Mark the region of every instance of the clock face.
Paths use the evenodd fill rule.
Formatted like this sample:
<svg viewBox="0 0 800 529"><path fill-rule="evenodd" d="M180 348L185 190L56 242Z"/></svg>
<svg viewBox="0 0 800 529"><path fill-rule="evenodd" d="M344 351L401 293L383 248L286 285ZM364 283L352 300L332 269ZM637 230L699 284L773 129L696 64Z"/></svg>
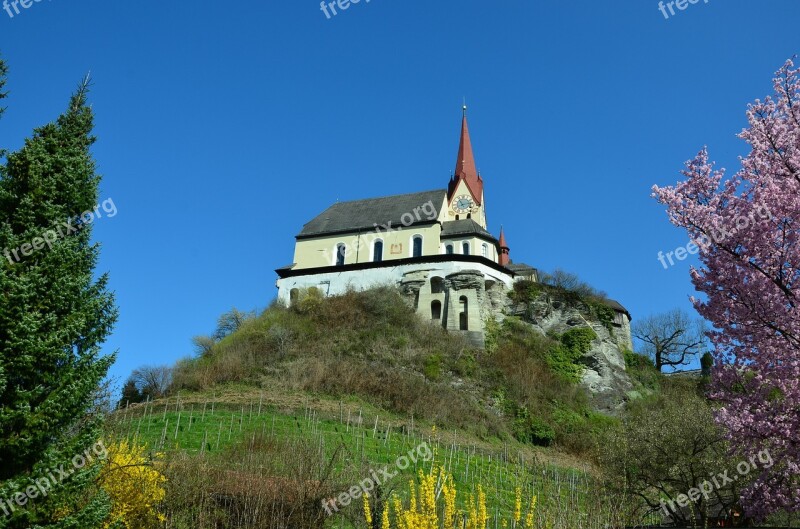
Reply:
<svg viewBox="0 0 800 529"><path fill-rule="evenodd" d="M465 195L460 196L456 197L453 208L456 212L461 213L467 212L471 209L473 205L472 201L469 196Z"/></svg>

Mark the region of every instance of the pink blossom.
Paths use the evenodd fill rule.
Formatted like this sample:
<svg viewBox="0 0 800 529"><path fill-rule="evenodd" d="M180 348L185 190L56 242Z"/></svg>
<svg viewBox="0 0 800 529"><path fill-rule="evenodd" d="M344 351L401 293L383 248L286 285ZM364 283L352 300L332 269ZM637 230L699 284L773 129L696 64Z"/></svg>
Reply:
<svg viewBox="0 0 800 529"><path fill-rule="evenodd" d="M735 453L744 458L754 457L762 450L769 450L775 462L770 469L763 468L743 494L743 503L749 514L760 518L779 510L800 511L800 121L800 72L790 59L775 75L773 97L757 100L746 109L749 126L738 135L748 143L752 151L741 160L741 169L729 179L710 162L706 148L685 165L686 180L669 187L653 187L653 196L666 206L671 223L686 229L691 239L710 242L700 246L701 267L690 270L693 285L703 295L692 300L698 312L716 327L709 335L714 344L716 361L711 395L721 406L716 419L726 427ZM742 218L751 220L745 228Z"/></svg>

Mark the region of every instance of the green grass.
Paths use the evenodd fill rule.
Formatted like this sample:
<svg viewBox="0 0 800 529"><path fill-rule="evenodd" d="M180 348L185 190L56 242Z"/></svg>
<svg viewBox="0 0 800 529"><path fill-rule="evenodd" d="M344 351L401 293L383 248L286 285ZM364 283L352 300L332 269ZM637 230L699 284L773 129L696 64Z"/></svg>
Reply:
<svg viewBox="0 0 800 529"><path fill-rule="evenodd" d="M524 496L550 494L549 501L581 503L589 499L592 479L586 472L549 465L535 464L512 444L500 445L496 451L457 442L458 433L436 431L428 427L388 421L379 415L376 428L376 415L362 416L358 426L358 410L342 408L340 417L321 417L311 410L288 414L262 404L260 414L256 400L246 406L214 403L182 405L178 411L174 400L143 406L134 406L116 413L109 426L115 434L144 444L154 452L183 452L196 456L211 457L235 446L262 438L301 438L314 440L329 457L337 448L345 450L347 463L364 467L364 478L369 475L367 470L385 467L394 471L397 459L427 442L434 454L432 461L418 460L392 480L389 484L405 496L408 480L413 479L419 470L429 472L432 464L441 464L453 475L462 500L477 490L477 483L483 484L489 505L498 509L498 513L507 517L513 512L516 486L522 487Z"/></svg>

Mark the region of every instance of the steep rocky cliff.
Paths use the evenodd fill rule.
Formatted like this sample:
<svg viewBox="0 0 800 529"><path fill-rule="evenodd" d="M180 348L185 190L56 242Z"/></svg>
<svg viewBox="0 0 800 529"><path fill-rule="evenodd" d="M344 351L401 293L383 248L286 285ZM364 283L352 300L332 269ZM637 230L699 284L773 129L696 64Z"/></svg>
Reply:
<svg viewBox="0 0 800 529"><path fill-rule="evenodd" d="M621 407L633 387L625 369L624 351L632 349L630 330L630 317L618 303L606 300L584 301L569 293L541 286L524 299L513 299L506 294L502 297L497 292L486 296L498 303L503 300L502 306L492 311L499 321L507 315L517 316L538 331L547 335L560 335L573 328L590 327L597 335L588 352L583 355L580 361L585 368L580 383L591 393L593 406L599 411L613 413Z"/></svg>

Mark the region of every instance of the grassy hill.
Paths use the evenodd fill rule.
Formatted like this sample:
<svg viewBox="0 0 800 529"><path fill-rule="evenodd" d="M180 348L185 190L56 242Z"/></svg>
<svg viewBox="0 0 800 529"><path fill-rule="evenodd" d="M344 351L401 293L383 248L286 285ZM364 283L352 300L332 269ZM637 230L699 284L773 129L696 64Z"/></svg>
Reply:
<svg viewBox="0 0 800 529"><path fill-rule="evenodd" d="M372 507L378 515L394 493L407 502L410 496L408 481L441 467L452 476L458 492L457 504L466 512L472 495L484 494L493 520L513 520L519 499L538 497L534 515L540 526L601 527L622 514L595 491L592 452L601 432L615 420L590 411L586 394L576 385L565 349L574 337L542 336L513 318L491 329L491 352L471 349L462 339L420 320L392 288L381 288L327 299L307 296L291 309L273 305L257 317L238 319L233 333L206 339L203 353L174 367L172 384L167 397L126 407L116 413L109 426L113 434L143 443L160 457L169 481L166 507L170 527L366 527L363 505L356 501L329 516L321 507L321 499L332 498L385 467L398 474L374 490ZM432 457L397 469L398 458L422 446L430 447Z"/></svg>

